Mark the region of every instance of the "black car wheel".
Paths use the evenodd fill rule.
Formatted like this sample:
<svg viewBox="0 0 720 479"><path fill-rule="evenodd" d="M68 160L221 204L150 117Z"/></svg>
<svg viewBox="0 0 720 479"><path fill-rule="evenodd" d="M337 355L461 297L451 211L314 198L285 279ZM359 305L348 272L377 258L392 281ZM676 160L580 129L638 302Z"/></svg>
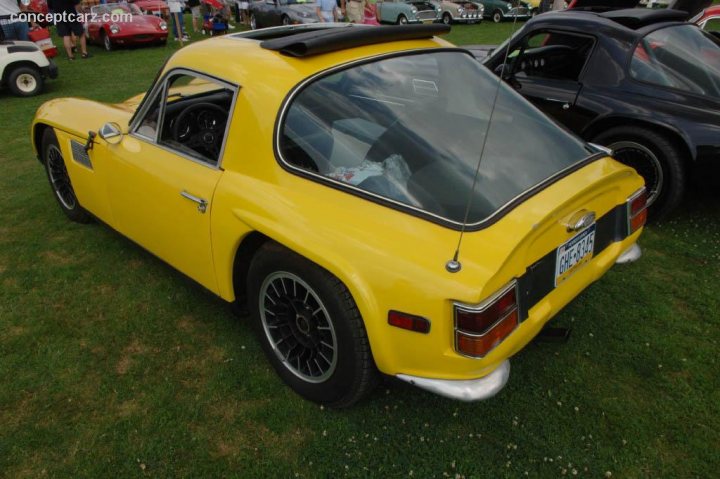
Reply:
<svg viewBox="0 0 720 479"><path fill-rule="evenodd" d="M442 23L449 25L452 23L452 18L450 14L446 12L446 13L443 14L442 19Z"/></svg>
<svg viewBox="0 0 720 479"><path fill-rule="evenodd" d="M36 95L40 93L43 87L43 79L37 68L30 66L20 66L13 69L12 70L7 77L7 86L14 95L26 97Z"/></svg>
<svg viewBox="0 0 720 479"><path fill-rule="evenodd" d="M374 363L363 321L350 293L343 283L324 269L275 243L269 243L260 248L252 261L248 275L248 299L252 323L267 357L284 382L300 395L310 400L338 408L352 405L373 389L379 376Z"/></svg>
<svg viewBox="0 0 720 479"><path fill-rule="evenodd" d="M497 10L493 13L492 18L494 23L499 23L503 20L503 16L501 12L498 10Z"/></svg>
<svg viewBox="0 0 720 479"><path fill-rule="evenodd" d="M408 24L408 20L406 16L401 14L401 15L398 16L397 21L396 23L399 25L404 25Z"/></svg>
<svg viewBox="0 0 720 479"><path fill-rule="evenodd" d="M57 138L53 130L49 128L45 130L42 139L42 157L49 182L55 197L66 216L71 220L80 223L89 223L92 219L88 212L80 205L75 194Z"/></svg>
<svg viewBox="0 0 720 479"><path fill-rule="evenodd" d="M290 19L287 15L283 15L282 18L282 25L286 25L284 26L290 25Z"/></svg>
<svg viewBox="0 0 720 479"><path fill-rule="evenodd" d="M258 28L258 26L255 14L253 12L250 17L250 27L253 31L254 30Z"/></svg>
<svg viewBox="0 0 720 479"><path fill-rule="evenodd" d="M109 36L105 31L101 31L101 39L104 49L108 52L113 50L113 45Z"/></svg>
<svg viewBox="0 0 720 479"><path fill-rule="evenodd" d="M644 178L648 195L649 216L652 221L659 220L678 206L682 199L685 187L686 175L682 153L673 141L662 135L645 128L630 126L613 128L595 137L594 142L608 147L613 150L613 158L633 168Z"/></svg>

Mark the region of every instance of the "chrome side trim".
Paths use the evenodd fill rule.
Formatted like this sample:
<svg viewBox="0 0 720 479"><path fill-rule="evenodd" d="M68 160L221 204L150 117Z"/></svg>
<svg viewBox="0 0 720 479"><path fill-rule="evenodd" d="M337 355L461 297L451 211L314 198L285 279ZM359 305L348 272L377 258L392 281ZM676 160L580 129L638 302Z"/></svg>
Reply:
<svg viewBox="0 0 720 479"><path fill-rule="evenodd" d="M448 398L467 402L485 400L494 396L503 389L509 379L510 371L510 364L509 360L504 360L496 369L489 374L481 378L469 380L449 380L425 378L401 374L396 375L397 378L425 390Z"/></svg>
<svg viewBox="0 0 720 479"><path fill-rule="evenodd" d="M634 262L641 258L642 254L642 251L640 247L637 243L634 243L617 258L616 264L625 264Z"/></svg>

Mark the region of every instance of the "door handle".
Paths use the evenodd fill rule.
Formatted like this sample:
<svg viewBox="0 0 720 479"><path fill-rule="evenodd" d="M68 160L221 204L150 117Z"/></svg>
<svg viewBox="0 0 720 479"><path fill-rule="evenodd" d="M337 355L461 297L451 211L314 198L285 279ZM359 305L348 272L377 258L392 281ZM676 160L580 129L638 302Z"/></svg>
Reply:
<svg viewBox="0 0 720 479"><path fill-rule="evenodd" d="M569 109L571 105L568 101L559 99L550 98L546 98L543 100L550 102L556 103L560 103L562 104L562 108L563 110L567 110Z"/></svg>
<svg viewBox="0 0 720 479"><path fill-rule="evenodd" d="M204 199L191 194L184 190L180 194L182 197L187 199L198 204L197 209L199 212L204 214L207 210L208 202Z"/></svg>

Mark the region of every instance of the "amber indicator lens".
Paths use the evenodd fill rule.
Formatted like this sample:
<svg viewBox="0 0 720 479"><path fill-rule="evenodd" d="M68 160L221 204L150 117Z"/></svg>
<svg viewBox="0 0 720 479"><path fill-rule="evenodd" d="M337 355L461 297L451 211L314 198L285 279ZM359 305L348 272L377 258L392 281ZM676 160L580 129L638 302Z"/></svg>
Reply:
<svg viewBox="0 0 720 479"><path fill-rule="evenodd" d="M479 337L470 336L458 331L457 333L457 348L459 352L468 356L479 357L483 357L507 337L518 326L518 316L517 309L504 318L493 328L484 335Z"/></svg>

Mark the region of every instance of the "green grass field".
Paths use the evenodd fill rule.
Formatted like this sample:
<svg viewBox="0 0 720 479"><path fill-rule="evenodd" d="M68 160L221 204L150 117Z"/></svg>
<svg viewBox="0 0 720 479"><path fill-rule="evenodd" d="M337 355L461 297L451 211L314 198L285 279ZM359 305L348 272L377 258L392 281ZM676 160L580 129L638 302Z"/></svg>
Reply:
<svg viewBox="0 0 720 479"><path fill-rule="evenodd" d="M0 477L328 477L528 477L716 478L720 467L720 370L718 359L720 316L720 192L699 182L682 208L669 222L648 228L641 239L645 254L640 262L615 268L553 320L555 325L573 328L567 344L533 343L513 359L510 383L494 400L472 404L452 402L390 380L356 408L335 412L302 400L282 384L268 365L246 321L232 315L227 305L135 245L99 223L85 226L68 223L56 204L42 168L31 152L29 126L37 106L52 98L76 95L113 103L145 90L165 58L174 51L172 47L105 52L92 47L93 59L70 62L58 57L61 78L49 82L43 96L22 100L0 91L0 308ZM455 27L449 39L462 43L499 43L511 32L512 24Z"/></svg>

